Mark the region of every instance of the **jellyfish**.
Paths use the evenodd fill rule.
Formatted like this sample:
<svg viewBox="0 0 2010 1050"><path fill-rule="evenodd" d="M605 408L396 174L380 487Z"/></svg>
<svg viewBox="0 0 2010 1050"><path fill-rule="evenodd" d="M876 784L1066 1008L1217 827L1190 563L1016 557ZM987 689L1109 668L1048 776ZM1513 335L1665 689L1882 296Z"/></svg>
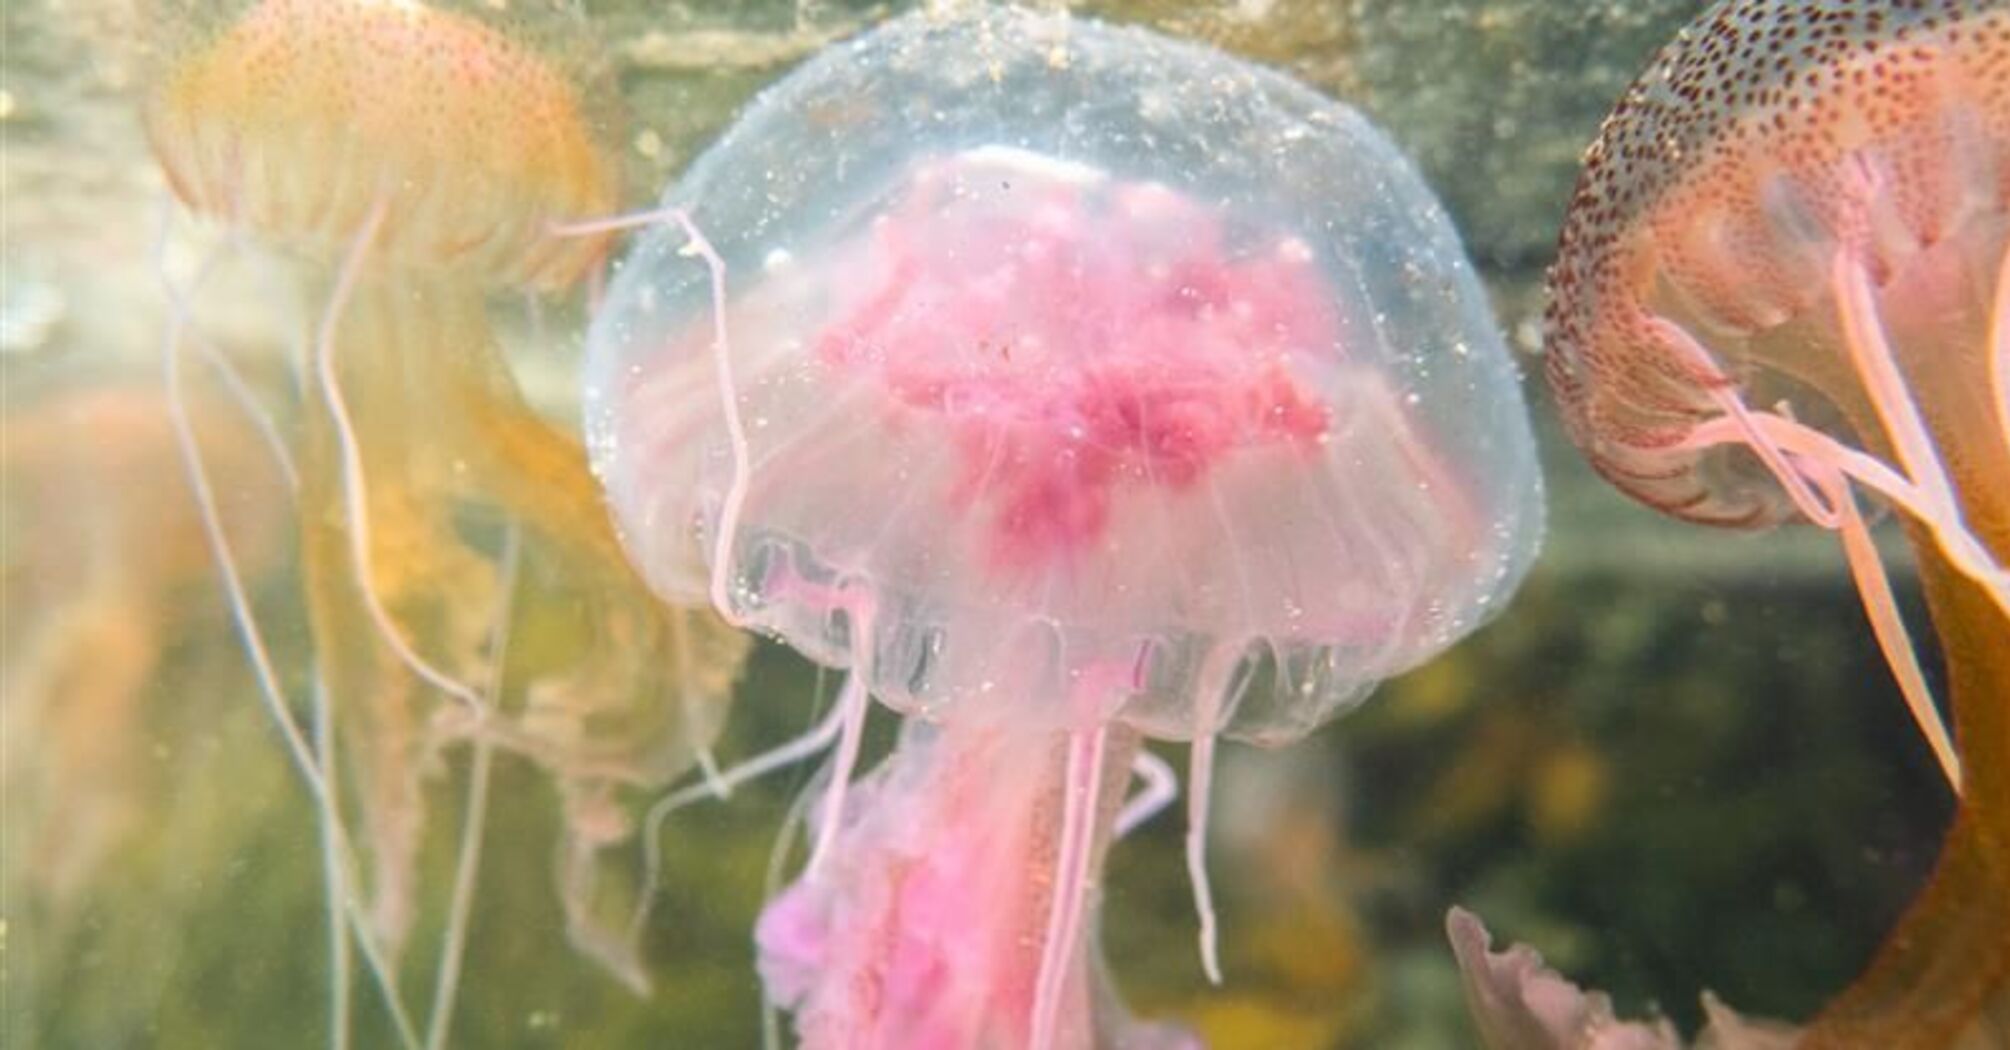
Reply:
<svg viewBox="0 0 2010 1050"><path fill-rule="evenodd" d="M155 26L165 43L145 98L145 130L175 194L193 212L282 257L316 308L303 322L302 402L286 413L298 464L303 587L315 653L315 693L326 700L345 761L308 756L286 704L274 705L328 820L350 802L368 855L369 934L393 964L414 922L416 862L425 825L421 778L445 748L461 742L525 755L553 774L564 802L563 891L572 940L638 989L646 983L625 921L611 925L599 900L596 855L629 835L617 791L663 785L703 761L746 648L740 637L707 611L661 605L623 559L577 440L530 409L490 326L491 293L558 294L597 269L609 235L564 233L556 225L614 211L620 180L606 136L613 119L583 66L531 45L515 26L421 4L333 0L262 0L241 10L164 9ZM505 661L496 624L578 624L570 646L520 646ZM172 379L185 322L180 316L168 354ZM470 778L486 784L485 758Z"/></svg>
<svg viewBox="0 0 2010 1050"><path fill-rule="evenodd" d="M12 496L0 534L0 644L8 654L0 682L0 713L9 729L0 743L0 784L12 846L3 879L12 899L58 934L141 823L147 796L160 788L148 757L160 712L149 709L149 689L173 647L216 627L221 609L190 600L209 584L208 550L196 508L179 486L170 410L157 385L116 370L29 383L32 394L11 396L0 432L0 476ZM234 534L246 572L259 580L273 572L286 550L282 517L285 480L250 427L216 399L192 399L189 429L240 509Z"/></svg>
<svg viewBox="0 0 2010 1050"><path fill-rule="evenodd" d="M1960 798L1933 878L1861 978L1818 1018L1804 1046L1946 1046L1987 1001L2004 1004L2010 967L2010 484L2010 179L2010 11L1998 3L1886 4L1767 0L1716 4L1666 50L1619 104L1587 157L1550 276L1546 371L1571 434L1598 472L1638 500L1685 520L1747 529L1803 520L1836 533L1875 634L1922 734ZM1873 545L1862 496L1893 508L1911 540L1943 652L1952 734L1943 725Z"/></svg>
<svg viewBox="0 0 2010 1050"><path fill-rule="evenodd" d="M1398 151L1359 115L1285 77L1208 49L1068 16L974 5L905 16L824 53L762 95L664 197L666 223L637 244L591 326L585 407L589 449L636 565L669 601L702 600L846 676L825 739L835 738L826 787L807 803L811 845L802 873L767 906L756 929L760 976L806 1047L1190 1046L1184 1032L1127 1018L1094 946L1101 863L1115 833L1160 791L1125 800L1133 769L1162 771L1149 740L1191 741L1187 844L1205 970L1218 977L1204 850L1212 753L1221 737L1280 746L1358 703L1378 681L1430 658L1498 609L1531 560L1540 525L1539 477L1515 374L1449 220ZM893 753L854 784L861 727L874 700L904 719Z"/></svg>

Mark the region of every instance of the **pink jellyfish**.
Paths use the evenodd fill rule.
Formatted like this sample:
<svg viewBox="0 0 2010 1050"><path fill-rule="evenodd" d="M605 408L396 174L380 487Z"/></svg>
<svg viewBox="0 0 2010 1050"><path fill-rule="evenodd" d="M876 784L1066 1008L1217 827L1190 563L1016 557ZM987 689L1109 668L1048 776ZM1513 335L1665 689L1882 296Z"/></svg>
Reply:
<svg viewBox="0 0 2010 1050"><path fill-rule="evenodd" d="M984 9L905 17L823 55L766 93L666 197L676 223L641 241L592 327L586 411L590 450L632 557L665 597L711 600L728 615L849 674L836 716L836 754L806 870L765 911L757 932L762 980L807 1047L1176 1046L1185 1036L1125 1018L1093 947L1101 862L1147 739L1192 740L1188 846L1209 976L1217 976L1203 855L1210 759L1218 736L1276 745L1297 738L1463 636L1504 600L1532 557L1540 525L1539 479L1516 375L1448 219L1405 161L1362 117L1286 78L1209 50L1063 16ZM908 718L893 755L858 784L848 785L872 697Z"/></svg>

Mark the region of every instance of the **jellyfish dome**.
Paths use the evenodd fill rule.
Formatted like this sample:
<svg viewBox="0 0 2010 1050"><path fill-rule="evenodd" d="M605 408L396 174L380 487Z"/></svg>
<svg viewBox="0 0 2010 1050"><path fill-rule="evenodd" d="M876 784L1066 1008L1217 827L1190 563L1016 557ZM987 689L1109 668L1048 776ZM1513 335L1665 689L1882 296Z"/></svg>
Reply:
<svg viewBox="0 0 2010 1050"><path fill-rule="evenodd" d="M859 611L871 609L870 691L896 709L933 716L1010 697L1020 717L1063 725L1071 682L1115 668L1124 680L1115 716L1155 736L1194 733L1199 680L1213 672L1229 695L1220 725L1245 740L1289 740L1359 699L1376 680L1419 663L1470 630L1513 588L1533 554L1540 526L1539 477L1516 374L1447 216L1397 150L1359 114L1276 73L1141 31L1012 9L907 17L828 51L764 94L666 195L724 261L723 295L667 224L632 253L592 329L586 407L589 447L633 558L663 595L686 601L713 592L736 618L774 632L816 660L847 665Z"/></svg>

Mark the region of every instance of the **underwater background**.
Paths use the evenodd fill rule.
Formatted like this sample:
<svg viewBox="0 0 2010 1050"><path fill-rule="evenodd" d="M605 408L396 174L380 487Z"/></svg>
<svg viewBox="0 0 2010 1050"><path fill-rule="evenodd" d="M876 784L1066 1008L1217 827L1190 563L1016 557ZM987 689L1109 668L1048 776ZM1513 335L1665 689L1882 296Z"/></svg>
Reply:
<svg viewBox="0 0 2010 1050"><path fill-rule="evenodd" d="M1804 1019L1860 970L1930 867L1952 804L1929 752L1915 738L1831 539L1812 530L1722 534L1666 520L1608 489L1562 437L1537 372L1542 276L1582 152L1614 98L1701 3L1516 0L1113 0L1072 10L1201 40L1289 71L1369 115L1410 155L1452 213L1523 368L1548 486L1549 528L1537 567L1496 622L1307 740L1276 751L1226 744L1216 788L1213 863L1222 910L1224 987L1209 987L1196 960L1178 813L1161 814L1110 853L1103 946L1132 1010L1185 1023L1218 1048L1476 1046L1444 928L1445 908L1460 903L1632 1015L1663 1013L1693 1031L1703 989L1753 1015ZM0 1042L17 1047L273 1047L325 1043L330 985L320 847L310 805L274 736L208 564L157 399L167 302L159 274L192 266L141 126L137 102L154 24L119 0L14 0L3 9L0 356L5 365L0 640L5 645L4 926L0 930ZM473 1047L747 1047L763 1038L751 929L769 889L773 845L812 768L791 769L670 818L639 948L644 995L568 947L555 852L562 802L539 767L496 755L450 1044ZM584 19L523 3L497 16L559 39L618 92L627 205L650 202L756 92L822 46L898 13L892 4L592 2ZM471 756L450 749L427 770L418 909L400 983L423 1008L446 933ZM809 727L837 684L779 644L755 646L714 751L727 762ZM555 420L575 413L584 312L576 296L536 307L498 303L502 340L532 401ZM202 330L257 383L283 387L289 307L246 271L203 291ZM310 641L288 597L297 556L283 527L253 525L242 551L277 660L295 693L307 692ZM248 521L282 491L255 432L219 422L213 464ZM583 642L563 619L517 623L510 657L530 665ZM394 1045L373 995L357 992L356 1045ZM1916 617L1919 596L1901 543L1884 543L1901 604ZM875 717L867 760L890 746L893 720ZM606 860L626 874L643 863L632 842ZM637 820L650 795L636 790L617 804Z"/></svg>

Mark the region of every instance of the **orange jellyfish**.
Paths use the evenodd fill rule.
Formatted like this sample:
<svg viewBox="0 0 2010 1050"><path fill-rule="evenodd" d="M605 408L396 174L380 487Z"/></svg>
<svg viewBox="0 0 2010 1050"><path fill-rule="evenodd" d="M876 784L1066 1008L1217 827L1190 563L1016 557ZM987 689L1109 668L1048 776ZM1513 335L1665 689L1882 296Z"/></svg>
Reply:
<svg viewBox="0 0 2010 1050"><path fill-rule="evenodd" d="M1599 472L1639 500L1690 521L1751 528L1802 519L1837 533L1877 637L1920 728L1961 799L1934 875L1863 976L1813 1022L1806 1047L1947 1046L1982 1013L2010 1005L2010 534L2010 8L1990 0L1895 4L1822 0L1718 2L1661 54L1615 110L1588 155L1551 275L1547 373L1573 437ZM1921 674L1858 502L1864 494L1895 509L1917 552L1928 605L1945 654L1950 734Z"/></svg>
<svg viewBox="0 0 2010 1050"><path fill-rule="evenodd" d="M414 922L416 863L424 826L422 774L443 747L473 740L470 799L483 794L489 746L528 756L556 776L568 830L561 865L569 930L576 944L637 987L645 983L626 922L610 926L596 897L594 856L629 834L616 794L625 787L662 785L703 761L745 648L712 614L661 607L627 567L578 442L529 408L491 329L487 298L492 291L561 292L601 263L608 235L559 235L556 224L614 210L618 167L604 136L610 122L586 77L489 21L416 3L363 0L264 0L229 18L185 9L164 12L157 30L170 40L145 98L145 128L176 195L192 210L290 258L318 310L305 320L302 404L296 406L304 587L316 656L316 694L324 698L345 759L307 761L297 726L289 739L329 822L352 803L368 870L366 932L390 967ZM501 652L510 629L563 637Z"/></svg>

